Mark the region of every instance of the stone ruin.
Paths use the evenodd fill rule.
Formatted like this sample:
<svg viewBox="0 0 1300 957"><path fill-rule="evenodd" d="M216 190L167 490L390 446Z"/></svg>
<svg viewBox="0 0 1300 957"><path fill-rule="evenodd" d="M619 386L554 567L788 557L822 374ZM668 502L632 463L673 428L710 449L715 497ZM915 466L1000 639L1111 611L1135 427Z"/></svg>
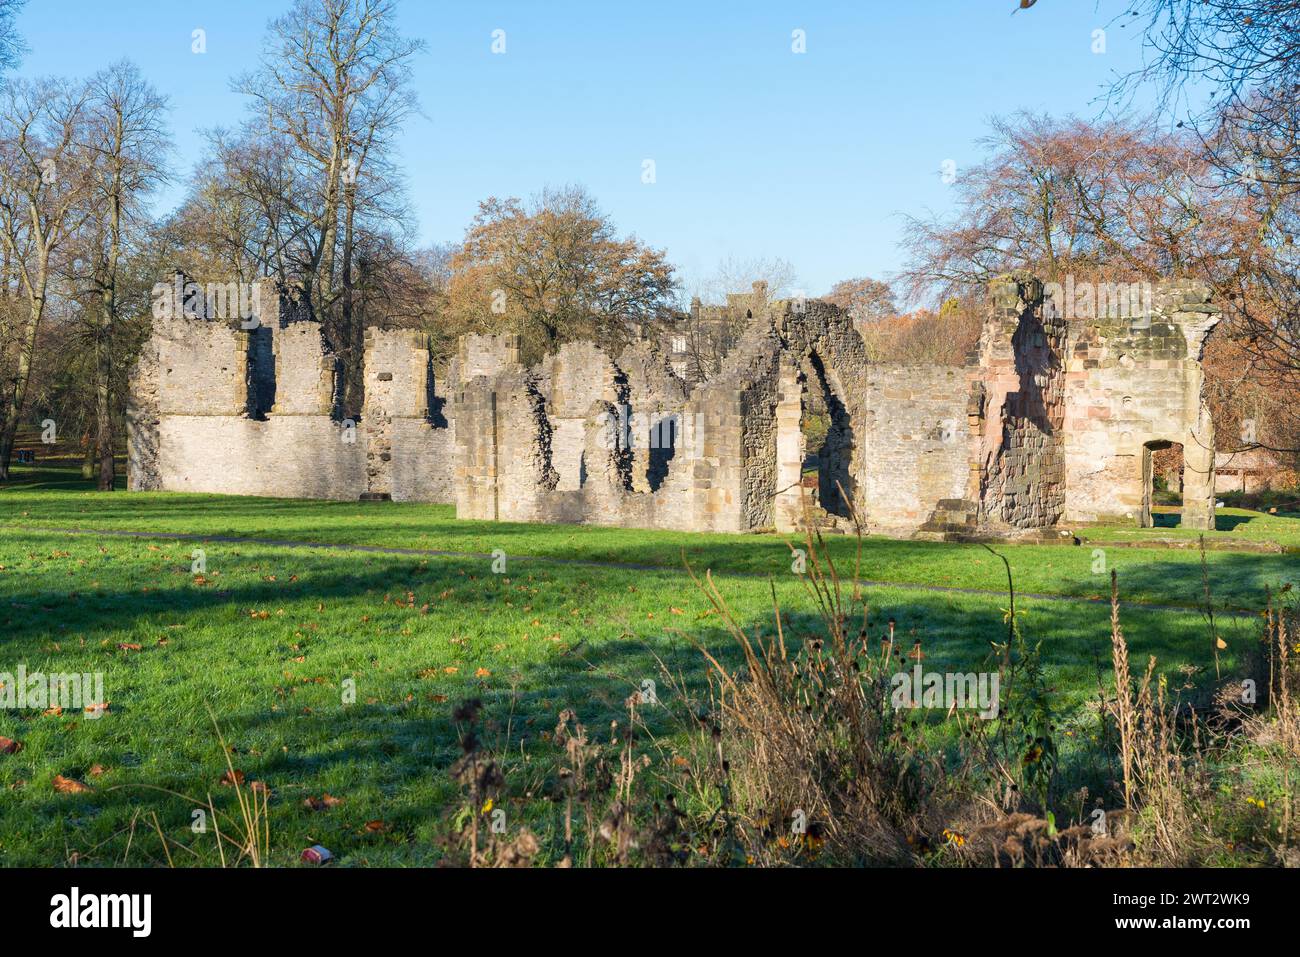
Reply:
<svg viewBox="0 0 1300 957"><path fill-rule="evenodd" d="M854 516L870 532L903 537L944 538L1054 534L1060 528L1101 521L1151 523L1152 453L1176 443L1184 447L1183 526L1213 528L1214 435L1202 389L1203 342L1220 317L1203 287L1183 282L1160 284L1141 312L1115 317L1071 319L1060 290L1018 273L989 284L989 312L978 346L960 368L868 362L862 339L846 312L817 300L763 302L726 356L719 373L689 387L654 340L634 341L615 358L588 342L570 342L532 367L521 364L516 336L463 336L456 355L436 365L422 336L407 330L368 329L365 338L364 407L355 423L339 415L340 367L318 325L269 289L261 301L279 304L255 325L181 317L159 319L134 373L129 411L129 488L287 497L455 503L457 518L727 532L853 527ZM819 449L808 449L809 410L820 416Z"/></svg>

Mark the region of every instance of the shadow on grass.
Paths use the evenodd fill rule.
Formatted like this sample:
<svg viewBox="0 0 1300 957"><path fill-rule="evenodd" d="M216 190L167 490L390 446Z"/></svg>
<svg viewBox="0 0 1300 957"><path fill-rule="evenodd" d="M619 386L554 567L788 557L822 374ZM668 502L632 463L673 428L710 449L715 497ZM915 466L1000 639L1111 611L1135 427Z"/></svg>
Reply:
<svg viewBox="0 0 1300 957"><path fill-rule="evenodd" d="M735 535L454 520L453 506L415 503L361 503L161 493L110 495L90 493L88 482L65 478L54 492L13 498L23 523L319 543L405 547L484 555L503 548L510 558L534 557L680 569L683 551L693 565L723 574L787 575L790 561L788 537L771 534ZM863 549L863 576L868 579L918 585L943 585L999 591L1003 586L1002 567L978 546L868 538ZM1108 551L1108 563L1126 575L1125 595L1129 600L1196 608L1203 601L1199 558L1194 547L1173 549L1133 547ZM1064 545L1004 545L1021 589L1088 599L1106 591L1106 574L1093 572L1095 550ZM1263 604L1265 586L1296 580L1300 564L1293 555L1213 551L1208 558L1216 597L1226 608L1253 609ZM850 561L857 544L851 539L831 536L825 546L841 563ZM1223 532L1248 524L1253 518L1220 514L1217 519ZM1161 528L1177 528L1177 513L1156 513Z"/></svg>
<svg viewBox="0 0 1300 957"><path fill-rule="evenodd" d="M1254 520L1254 516L1229 515L1221 512L1216 512L1215 519L1215 531L1224 532L1230 532ZM1167 529L1182 528L1182 517L1179 510L1152 512L1153 527L1159 529Z"/></svg>
<svg viewBox="0 0 1300 957"><path fill-rule="evenodd" d="M33 661L48 670L105 669L116 712L71 731L33 733L43 717L12 725L31 745L0 768L7 781L25 775L34 785L17 792L18 809L7 829L27 829L26 839L7 839L6 864L49 864L67 848L85 853L107 841L87 862L107 863L126 846L124 831L141 807L156 811L167 834L189 837L190 807L145 785L230 803L230 792L217 784L225 767L203 705L216 711L237 767L273 788L273 842L287 864L299 848L319 842L358 861L432 862L437 823L459 799L446 772L460 751L450 708L467 696L483 698L489 744L535 759L536 788L545 791L545 739L560 710L572 706L595 735L606 736L628 696L654 680L663 710L644 709L653 732L670 737L704 700L707 669L702 655L675 627L689 633L732 667L741 664L733 641L714 619L685 616L670 629L642 620L627 587L688 606L692 585L673 573L531 567L511 575L513 582L565 580L585 593L599 619L532 659L492 666L490 676L423 679L417 672L420 646L443 646L456 622L475 619L484 625L480 651L503 613L501 587L480 561L370 556L356 562L303 565L300 582L263 581L260 572L280 561L281 577L296 559L272 549L231 550L220 561L233 573L259 572L258 580L197 588L184 569L148 593L103 588L70 604L66 585L53 574L0 583L10 607L2 646L6 662ZM1105 772L1085 736L1094 719L1084 706L1109 675L1108 608L1021 600L1022 628L1031 642L1039 641L1058 692L1062 731L1080 732L1062 751L1062 778L1088 781ZM901 644L922 641L926 670L992 671L992 642L1006 638L1000 600L885 588L869 590L869 636L879 636L893 617ZM1154 654L1177 688L1181 667L1201 669L1187 680L1203 683L1212 671L1206 626L1196 615L1124 609L1134 662ZM241 623L248 631L176 636L173 646L131 654L113 651L114 638L170 620L215 628ZM770 600L763 582L719 582L752 635L773 634ZM292 621L309 617L312 605L346 605L348 624L326 623L302 667L292 665ZM422 616L378 600L378 595L409 590L424 598L454 588L455 608ZM821 620L788 594L783 600L786 642L822 635ZM83 795L54 794L47 782L53 773L86 778L93 763L114 769L104 784ZM1220 664L1230 673L1255 624L1239 620L1221 626L1232 640ZM328 791L346 798L336 813L314 813L301 800ZM288 607L285 623L263 633L247 611ZM1121 584L1168 575L1160 565L1131 565L1121 571ZM338 685L348 675L359 679L356 704L342 705ZM696 700L677 700L663 668L678 676ZM28 535L37 549L59 548L59 536ZM361 611L374 616L377 633L356 624ZM399 630L406 621L422 629L407 640ZM387 823L381 834L365 830L372 819ZM470 575L482 583L466 593ZM69 622L82 633L59 632Z"/></svg>

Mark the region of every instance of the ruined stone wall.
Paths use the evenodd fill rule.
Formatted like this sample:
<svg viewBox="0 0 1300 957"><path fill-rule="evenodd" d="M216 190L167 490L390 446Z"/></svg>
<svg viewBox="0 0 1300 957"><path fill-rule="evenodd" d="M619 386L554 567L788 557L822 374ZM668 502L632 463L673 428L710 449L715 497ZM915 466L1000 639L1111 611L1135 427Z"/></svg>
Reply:
<svg viewBox="0 0 1300 957"><path fill-rule="evenodd" d="M137 397L144 398L149 392L143 381L156 381L159 415L154 450L157 489L269 496L355 499L364 488L364 462L358 444L345 440L344 426L330 417L334 364L322 340L318 324L307 322L242 330L237 323L184 318L158 320L146 356L156 348L159 361L152 373L144 361L137 368ZM274 368L251 375L249 357L267 335L270 339L268 354L274 357ZM267 395L266 374L276 377L275 401L265 419L257 418L254 394ZM131 460L148 461L148 451L142 443L132 450Z"/></svg>
<svg viewBox="0 0 1300 957"><path fill-rule="evenodd" d="M520 369L481 379L462 392L455 410L459 432L458 515L475 517L721 531L797 527L804 507L799 480L805 449L798 422L810 374L828 394L828 404L843 406L846 487L873 528L904 532L922 526L940 499L962 497L968 472L963 434L968 387L964 370L869 365L859 334L841 311L816 302L800 308L780 302L728 354L721 373L685 394L684 384L667 372L663 356L645 343L628 349L615 364L591 344L567 347L529 372ZM599 417L616 418L620 405L628 413L673 417L680 433L657 486L651 486L646 450L604 441L593 449ZM564 469L573 472L573 449L580 434L585 465L582 482L564 481ZM555 470L555 485L517 477L542 471L546 462ZM520 402L530 375L541 398ZM518 458L531 464L521 471L510 464ZM489 413L496 394L495 418Z"/></svg>
<svg viewBox="0 0 1300 957"><path fill-rule="evenodd" d="M495 520L500 518L496 485L499 459L497 448L497 394L492 380L482 375L475 377L463 386L456 396L456 419L457 423L455 469L453 479L457 517L466 519Z"/></svg>
<svg viewBox="0 0 1300 957"><path fill-rule="evenodd" d="M634 492L658 491L668 475L671 463L681 443L681 415L688 393L685 381L673 372L669 357L654 342L642 341L627 346L617 360L617 366L623 376L627 398L624 407L618 411L632 436L631 482Z"/></svg>
<svg viewBox="0 0 1300 957"><path fill-rule="evenodd" d="M732 387L697 391L683 409L681 386L672 384L654 344L643 344L627 353L629 372L589 344L573 344L528 371L515 364L492 376L480 375L465 382L453 406L457 429L456 503L458 517L688 529L741 530L745 527L739 507L745 450L740 422L743 390ZM646 446L653 423L671 416L673 448L652 450ZM657 469L658 488L650 488L651 468Z"/></svg>
<svg viewBox="0 0 1300 957"><path fill-rule="evenodd" d="M271 337L274 364L271 370L275 391L275 400L269 412L273 415L305 415L328 416L334 413L337 399L339 364L325 343L318 324L310 322L295 322L284 326L264 329Z"/></svg>
<svg viewBox="0 0 1300 957"><path fill-rule="evenodd" d="M849 316L829 304L751 299L749 323L715 375L692 386L674 373L669 357L652 341L635 342L615 360L590 342L569 343L531 368L521 366L517 336L463 336L454 357L436 370L425 339L409 331L368 329L365 340L365 404L358 422L339 421L339 364L317 325L280 301L277 321L249 331L234 323L189 318L159 320L135 370L128 412L129 487L302 497L453 501L461 518L733 532L814 525L849 531L853 514L871 531L895 535L1016 534L1071 523L1121 518L1149 521L1149 475L1154 450L1178 442L1185 448L1185 525L1207 528L1213 520L1213 431L1202 395L1201 352L1218 316L1202 289L1185 283L1163 286L1146 314L1112 321L1072 318L1053 289L1026 275L1009 275L990 285L990 314L977 349L963 368L872 364ZM804 429L811 413L825 418L825 440L811 450ZM818 482L804 481L803 468L817 468Z"/></svg>
<svg viewBox="0 0 1300 957"><path fill-rule="evenodd" d="M455 495L458 517L515 521L579 521L560 517L550 499L560 479L551 462L551 428L545 413L545 401L535 376L516 366L491 377L479 375L464 384L455 401L456 422Z"/></svg>
<svg viewBox="0 0 1300 957"><path fill-rule="evenodd" d="M927 530L995 533L1052 527L1069 514L1071 521L1088 520L1081 507L1093 494L1112 504L1142 492L1142 476L1120 458L1111 464L1125 475L1122 489L1108 476L1091 487L1083 468L1110 461L1129 439L1100 408L1115 387L1106 369L1128 370L1128 361L1101 359L1086 379L1066 360L1084 362L1087 350L1118 345L1113 332L1069 323L1045 301L1043 286L1030 276L1008 276L990 288L990 315L979 348L965 367L922 367L868 363L860 336L842 311L820 303L775 303L750 328L725 359L720 373L690 390L678 414L671 411L685 387L649 382L663 360L634 349L614 363L589 343L568 346L530 372L515 366L481 382L456 415L476 415L473 438L465 434L463 482L479 481L489 456L495 464L491 482L498 518L719 531L797 528L804 520L847 528L848 509L837 515L829 478L844 487L859 518L873 531L904 536ZM1189 443L1189 429L1199 429L1199 351L1176 362L1165 358L1186 335L1162 330L1135 330L1133 365L1151 384L1139 398L1148 420L1137 446L1156 437ZM678 415L682 440L656 486L648 481L647 456L637 448L592 445L597 419L620 408ZM810 512L800 470L809 451L799 419L810 408L828 412L831 424L820 452L818 506ZM491 512L466 493L460 514L480 516ZM492 426L482 411L494 391L499 401ZM482 428L496 436L495 450L476 436ZM1185 316L1177 328L1192 329Z"/></svg>
<svg viewBox="0 0 1300 957"><path fill-rule="evenodd" d="M785 351L798 362L804 381L803 410L814 410L829 417L830 425L824 444L815 451L819 458L819 506L844 520L845 528L854 511L861 515L864 502L858 485L870 447L859 432L872 407L866 388L870 371L862 338L845 311L820 301L782 303L774 322Z"/></svg>
<svg viewBox="0 0 1300 957"><path fill-rule="evenodd" d="M166 319L157 321L154 335L157 345L159 416L242 416L247 411L248 395L247 372L248 348L247 336L236 326L225 322L187 319Z"/></svg>
<svg viewBox="0 0 1300 957"><path fill-rule="evenodd" d="M316 322L299 318L303 311L267 295L255 324L187 317L155 319L153 332L133 373L128 416L129 488L352 500L367 495L403 500L451 502L453 498L454 428L430 414L430 402L444 404L451 387L443 382L440 397L426 348L409 333L373 332L366 340L367 403L359 423L338 419L339 364Z"/></svg>
<svg viewBox="0 0 1300 957"><path fill-rule="evenodd" d="M145 342L139 358L130 375L125 417L126 421L128 455L127 460L127 487L129 491L155 491L163 489L159 467L159 433L160 417L158 392L159 384L159 348L157 339L151 338Z"/></svg>
<svg viewBox="0 0 1300 957"><path fill-rule="evenodd" d="M993 527L1046 528L1057 524L1130 520L1149 525L1151 451L1179 442L1185 449L1183 526L1194 528L1213 527L1213 428L1204 399L1201 360L1205 338L1220 316L1203 287L1191 282L1169 282L1149 288L1151 304L1133 312L1100 289L1083 317L1072 314L1077 299L1071 286L1043 285L1031 277L1012 275L996 280L990 287L991 314L981 340L978 368L973 372L971 398L972 460L976 466L968 495L979 501L981 518Z"/></svg>
<svg viewBox="0 0 1300 957"><path fill-rule="evenodd" d="M1031 277L1014 276L997 279L989 288L990 316L981 336L979 360L985 413L976 442L981 515L988 523L1028 529L1055 525L1064 510L1065 481L1063 427L1065 414L1064 361L1068 330L1063 319L1043 309L1043 285Z"/></svg>
<svg viewBox="0 0 1300 957"><path fill-rule="evenodd" d="M806 400L806 378L798 366L787 357L781 363L774 416L775 422L775 492L773 522L777 532L788 532L796 530L805 522L809 511L809 504L802 485L802 472L807 453L806 437L801 430L802 413Z"/></svg>
<svg viewBox="0 0 1300 957"><path fill-rule="evenodd" d="M859 390L864 409L858 432L864 453L858 477L861 517L871 531L899 535L913 532L928 520L939 501L965 498L970 463L967 436L968 372L961 368L883 364L871 366Z"/></svg>
<svg viewBox="0 0 1300 957"><path fill-rule="evenodd" d="M165 416L161 422L162 486L165 490L259 496L356 500L365 488L365 462L361 445L343 441L341 424L323 416L286 416L260 421L234 416Z"/></svg>
<svg viewBox="0 0 1300 957"><path fill-rule="evenodd" d="M627 398L626 379L605 353L592 342L565 343L556 353L547 356L538 366L538 388L545 399L546 413L551 429L551 462L559 477L558 490L569 491L581 489L585 483L587 463L584 455L587 426L592 419L591 410L593 403L604 403L615 407L625 405Z"/></svg>
<svg viewBox="0 0 1300 957"><path fill-rule="evenodd" d="M1204 377L1200 362L1206 338L1221 317L1205 289L1193 283L1172 283L1157 289L1151 309L1135 316L1071 321L1072 341L1066 372L1067 413L1064 424L1065 488L1064 519L1068 522L1142 520L1149 477L1144 475L1144 458L1153 444L1182 443L1184 452L1182 527L1213 528L1214 436L1207 405L1202 394Z"/></svg>
<svg viewBox="0 0 1300 957"><path fill-rule="evenodd" d="M699 414L704 432L703 455L708 472L697 475L709 483L704 509L707 525L711 530L734 531L772 527L776 490L776 415L781 342L772 330L764 329L760 335L745 338L725 360L721 375L699 387L700 402L693 397L689 407Z"/></svg>
<svg viewBox="0 0 1300 957"><path fill-rule="evenodd" d="M365 332L365 404L362 417L366 446L367 494L372 497L388 497L398 501L424 501L449 502L454 499L455 428L449 420L437 421L430 408L440 398L438 388L446 392L446 384L438 385L425 336L411 331L370 328Z"/></svg>
<svg viewBox="0 0 1300 957"><path fill-rule="evenodd" d="M519 363L520 348L518 335L501 335L468 334L459 338L457 356L460 381L467 382L480 375L491 377Z"/></svg>

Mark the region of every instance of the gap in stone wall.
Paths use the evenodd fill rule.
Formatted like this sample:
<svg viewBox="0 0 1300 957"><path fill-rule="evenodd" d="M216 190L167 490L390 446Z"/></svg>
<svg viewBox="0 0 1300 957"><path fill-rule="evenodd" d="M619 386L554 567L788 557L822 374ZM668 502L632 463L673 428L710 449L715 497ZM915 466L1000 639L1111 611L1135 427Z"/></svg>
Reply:
<svg viewBox="0 0 1300 957"><path fill-rule="evenodd" d="M1153 511L1153 506L1177 504L1181 507L1184 488L1184 446L1178 442L1156 439L1143 444L1141 463L1143 487L1141 512L1139 518L1139 527L1153 527L1164 524Z"/></svg>
<svg viewBox="0 0 1300 957"><path fill-rule="evenodd" d="M446 415L447 398L437 394L438 375L436 371L432 356L427 358L425 386L428 419L431 426L436 429L444 429L449 427L449 421Z"/></svg>
<svg viewBox="0 0 1300 957"><path fill-rule="evenodd" d="M265 421L274 405L276 388L275 360L271 326L260 325L247 332L247 361L246 365L247 417L259 421Z"/></svg>
<svg viewBox="0 0 1300 957"><path fill-rule="evenodd" d="M809 353L804 374L806 378L800 424L807 440L803 470L815 469L817 476L817 502L828 514L849 519L854 493L854 484L851 473L851 462L854 443L854 432L847 407L837 392L820 356L814 351Z"/></svg>
<svg viewBox="0 0 1300 957"><path fill-rule="evenodd" d="M655 417L650 427L648 464L646 478L651 493L657 491L667 479L680 437L680 416L677 412Z"/></svg>

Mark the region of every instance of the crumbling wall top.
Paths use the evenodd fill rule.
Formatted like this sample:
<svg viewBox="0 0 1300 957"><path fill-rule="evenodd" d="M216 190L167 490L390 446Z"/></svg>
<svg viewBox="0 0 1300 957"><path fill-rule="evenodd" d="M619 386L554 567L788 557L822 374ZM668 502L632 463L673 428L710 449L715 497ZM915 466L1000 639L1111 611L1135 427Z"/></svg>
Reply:
<svg viewBox="0 0 1300 957"><path fill-rule="evenodd" d="M429 355L426 336L409 329L384 330L372 327L365 330L365 385L366 407L392 417L421 418L428 416L428 398Z"/></svg>
<svg viewBox="0 0 1300 957"><path fill-rule="evenodd" d="M467 382L479 375L495 376L507 368L520 364L520 340L517 334L483 334L473 333L459 337L457 353L457 363L461 382Z"/></svg>

